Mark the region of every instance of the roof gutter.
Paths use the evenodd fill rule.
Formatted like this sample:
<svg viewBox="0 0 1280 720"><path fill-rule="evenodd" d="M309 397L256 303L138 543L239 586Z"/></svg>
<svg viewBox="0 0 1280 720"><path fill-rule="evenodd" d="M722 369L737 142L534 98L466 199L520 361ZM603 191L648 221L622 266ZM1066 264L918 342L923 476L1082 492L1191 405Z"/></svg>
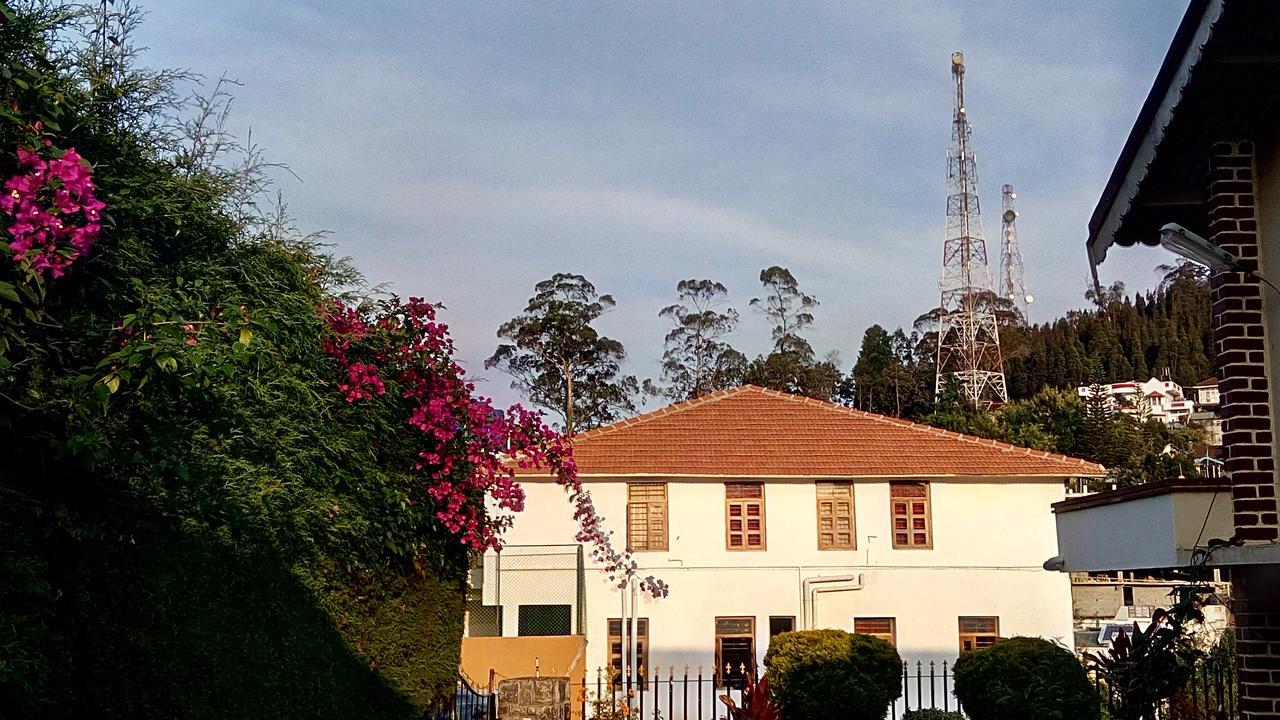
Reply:
<svg viewBox="0 0 1280 720"><path fill-rule="evenodd" d="M1114 242L1124 217L1130 210L1190 79L1191 73L1202 57L1204 48L1212 35L1213 25L1221 18L1226 0L1192 0L1175 36L1150 93L1141 110L1090 222L1090 236L1085 244L1095 287L1100 287L1097 268L1105 259L1109 248Z"/></svg>

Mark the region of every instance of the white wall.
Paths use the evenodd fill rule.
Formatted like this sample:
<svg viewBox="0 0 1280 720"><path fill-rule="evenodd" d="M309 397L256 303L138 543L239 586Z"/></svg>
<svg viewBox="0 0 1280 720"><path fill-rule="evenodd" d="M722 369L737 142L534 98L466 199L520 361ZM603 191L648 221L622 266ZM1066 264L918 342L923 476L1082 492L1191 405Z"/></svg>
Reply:
<svg viewBox="0 0 1280 720"><path fill-rule="evenodd" d="M650 618L651 664L696 672L700 663L709 674L714 652L715 616L755 616L759 657L766 651L770 615L802 617L801 583L804 578L826 575L862 574L862 590L817 595L815 625L852 630L854 616L895 616L900 654L909 661L954 660L958 649L957 618L962 615L999 615L1002 635L1036 635L1071 643L1072 613L1068 575L1042 570L1042 562L1058 553L1050 504L1064 496L1062 480L936 480L931 483L933 549L896 550L891 547L889 486L886 481L855 482L856 551L818 551L814 482L802 480L768 481L765 488L767 551L727 551L725 547L724 484L719 479L680 479L669 481L670 551L637 554L645 574L653 573L671 584L671 597L643 602L639 614ZM510 545L565 542L577 532L563 490L550 482L524 482L528 503L505 538ZM606 665L606 618L619 616L619 595L587 560L588 669ZM587 484L619 547L625 544L625 481L592 479ZM505 617L514 619L518 610L510 606ZM510 583L504 579L504 597L509 597Z"/></svg>

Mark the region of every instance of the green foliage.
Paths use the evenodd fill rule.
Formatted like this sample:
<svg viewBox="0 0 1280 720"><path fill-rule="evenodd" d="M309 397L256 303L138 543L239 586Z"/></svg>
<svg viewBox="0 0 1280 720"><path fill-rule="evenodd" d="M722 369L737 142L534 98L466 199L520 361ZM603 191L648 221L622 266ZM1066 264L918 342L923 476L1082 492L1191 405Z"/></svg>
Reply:
<svg viewBox="0 0 1280 720"><path fill-rule="evenodd" d="M802 292L795 277L785 268L773 266L761 271L759 279L766 291L766 295L751 299L750 305L773 324L774 351L765 356L758 356L745 369L745 381L752 384L824 400L833 399L841 379L837 357L833 354L822 360L816 360L811 344L798 333L814 324L812 309L820 305L816 298Z"/></svg>
<svg viewBox="0 0 1280 720"><path fill-rule="evenodd" d="M812 349L799 333L815 321L811 310L820 304L816 298L800 291L797 280L788 269L777 266L772 266L761 271L759 279L766 291L765 296L751 299L750 305L773 323L772 335L775 345L775 351L782 353L812 354Z"/></svg>
<svg viewBox="0 0 1280 720"><path fill-rule="evenodd" d="M1097 720L1100 712L1100 701L1083 668L1070 651L1040 638L1014 637L991 646L962 655L955 664L955 694L972 720Z"/></svg>
<svg viewBox="0 0 1280 720"><path fill-rule="evenodd" d="M723 284L707 279L686 279L679 282L677 288L679 302L661 309L659 316L672 320L675 326L666 336L663 360L663 377L666 386L657 387L647 380L644 387L649 394L664 396L672 400L685 400L740 384L746 364L745 357L721 339L735 330L739 318L737 311L731 308L720 311L719 307L728 292Z"/></svg>
<svg viewBox="0 0 1280 720"><path fill-rule="evenodd" d="M772 638L765 659L767 675L782 716L785 720L826 717L836 708L840 717L852 720L882 720L891 702L901 695L902 662L897 652L890 643L878 638L831 629L783 633Z"/></svg>
<svg viewBox="0 0 1280 720"><path fill-rule="evenodd" d="M513 376L512 387L519 390L534 404L560 414L566 434L607 424L635 412L635 396L640 388L635 377L620 374L625 351L621 343L599 334L590 324L616 304L612 296L598 294L593 284L580 275L557 273L547 280L539 282L523 313L500 325L497 335L511 342L500 344L484 365L488 368L497 368Z"/></svg>
<svg viewBox="0 0 1280 720"><path fill-rule="evenodd" d="M1200 609L1201 594L1212 591L1204 586L1189 585L1182 588L1179 599L1171 608L1158 610L1153 614L1151 623L1144 632L1135 622L1131 633L1119 632L1109 649L1089 658L1099 678L1115 699L1110 712L1116 720L1139 720L1153 716L1156 707L1183 689L1192 676L1195 665L1206 656L1188 632L1187 623L1201 623L1205 617ZM1234 643L1217 651L1222 654L1232 652Z"/></svg>
<svg viewBox="0 0 1280 720"><path fill-rule="evenodd" d="M317 341L326 328L317 310L357 279L348 266L321 253L280 215L266 218L247 209L245 193L266 183L262 165L253 153L225 160L183 118L176 75L134 68L127 33L139 16L123 2L84 8L35 2L0 27L0 177L14 173L14 148L30 140L32 122L40 120L58 148L74 147L89 160L109 217L93 250L59 279L39 283L3 262L0 291L0 331L6 339L0 374L0 569L0 706L23 718L325 718L418 716L429 701L450 692L456 674L466 553L425 507L405 512L415 437L391 402L348 405L334 389L341 378Z"/></svg>
<svg viewBox="0 0 1280 720"><path fill-rule="evenodd" d="M934 709L920 709L906 712L899 720L966 720L965 716L960 712L956 711L946 711Z"/></svg>

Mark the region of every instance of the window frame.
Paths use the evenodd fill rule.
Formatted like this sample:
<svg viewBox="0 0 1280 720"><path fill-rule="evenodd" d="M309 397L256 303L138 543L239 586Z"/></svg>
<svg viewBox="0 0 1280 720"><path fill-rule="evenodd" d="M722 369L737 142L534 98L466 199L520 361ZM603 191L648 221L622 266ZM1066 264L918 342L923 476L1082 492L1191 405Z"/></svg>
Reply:
<svg viewBox="0 0 1280 720"><path fill-rule="evenodd" d="M931 483L924 481L899 481L890 483L889 503L890 507L890 529L893 548L907 550L929 550L934 548L934 537L932 527L932 512ZM904 544L899 543L896 522L899 516L894 505L900 500L905 501L908 505L906 514L908 543ZM923 516L925 527L926 542L922 544L914 542L914 537L918 530L913 527L916 514L911 504L918 501L922 501L924 505ZM895 494L895 488L905 486L921 486L924 491L923 499L912 496L906 496L900 497Z"/></svg>
<svg viewBox="0 0 1280 720"><path fill-rule="evenodd" d="M722 641L726 639L733 639L744 638L750 640L750 666L746 670L744 674L754 675L757 668L756 618L752 616L732 615L734 616L715 616L713 629L715 633L715 644L713 682L716 687L725 687L725 683L733 678L726 678L722 666L723 662ZM745 633L731 633L721 634L719 628L721 621L746 621L750 623L750 631ZM729 675L734 674L731 667Z"/></svg>
<svg viewBox="0 0 1280 720"><path fill-rule="evenodd" d="M606 629L608 656L608 665L611 673L616 672L612 680L613 685L620 685L622 681L621 669L623 665L623 659L629 657L631 648L621 648L621 632L623 619L612 617L607 619ZM628 618L634 622L628 624L633 628L637 628L643 631L636 638L636 654L639 661L638 670L639 675L638 682L641 688L645 688L645 678L647 674L649 654L649 625L650 621L648 617ZM613 632L615 622L619 631L618 635ZM615 642L619 647L619 652L614 652ZM613 666L616 659L618 663L618 667Z"/></svg>
<svg viewBox="0 0 1280 720"><path fill-rule="evenodd" d="M992 646L1000 641L1000 616L958 616L958 629L959 649L960 655L976 650ZM964 632L964 624L966 620L992 620L994 627L994 632ZM991 638L991 643L979 645L978 638L987 638ZM966 638L972 641L972 647L965 649Z"/></svg>
<svg viewBox="0 0 1280 720"><path fill-rule="evenodd" d="M817 481L815 485L815 512L817 540L817 546L819 551L848 551L857 549L856 503L854 485L852 481ZM840 517L840 513L836 512L834 506L831 514L832 520L832 544L825 544L823 540L824 531L822 526L823 516L822 506L825 501L835 503L845 498L835 495L823 496L822 491L824 486L832 488L847 488L847 498L849 505L849 530L850 540L847 545L838 543L835 539L838 532L835 524Z"/></svg>
<svg viewBox="0 0 1280 720"><path fill-rule="evenodd" d="M761 482L725 482L724 486L725 492L725 547L728 552L754 552L767 550L767 509L765 493L765 484ZM747 526L748 516L747 505L756 500L759 505L759 516L760 526L759 530L760 542L758 546L749 545L749 537L752 533ZM730 497L730 487L759 487L759 497ZM734 517L732 510L733 505L741 505L742 511L738 517L743 521L742 529L736 532L731 529ZM742 543L739 547L732 544L732 539L735 534L742 535Z"/></svg>
<svg viewBox="0 0 1280 720"><path fill-rule="evenodd" d="M667 482L627 482L626 522L626 537L628 549L634 552L660 552L669 550L669 491ZM636 546L633 530L633 507L644 506L646 514L646 528L643 548ZM633 499L633 489L645 488L649 489L661 487L662 497L660 502L652 499ZM653 542L655 535L650 522L655 508L660 505L662 527L660 544Z"/></svg>
<svg viewBox="0 0 1280 720"><path fill-rule="evenodd" d="M796 624L796 616L769 616L769 638L771 639L777 635L786 632L794 632ZM773 626L775 621L786 621L790 623L790 630L783 630L775 631Z"/></svg>
<svg viewBox="0 0 1280 720"><path fill-rule="evenodd" d="M897 647L896 640L896 617L886 616L855 616L853 623L853 632L857 634L862 634L887 640L892 646ZM863 632L858 629L858 621L887 621L889 626L889 633L873 632Z"/></svg>

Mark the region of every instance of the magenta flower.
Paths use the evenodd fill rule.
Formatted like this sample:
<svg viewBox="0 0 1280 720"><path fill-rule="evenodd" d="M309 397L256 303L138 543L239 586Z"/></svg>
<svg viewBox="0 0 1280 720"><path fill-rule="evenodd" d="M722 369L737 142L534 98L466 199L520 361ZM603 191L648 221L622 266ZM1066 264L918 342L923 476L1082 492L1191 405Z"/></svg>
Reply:
<svg viewBox="0 0 1280 720"><path fill-rule="evenodd" d="M5 193L0 196L0 209L15 219L8 229L11 236L10 249L15 263L24 264L35 274L47 273L54 278L61 276L72 262L88 253L100 232L101 211L107 206L94 195L91 170L74 149L68 149L59 159L47 160L23 146L17 149L20 172L4 183Z"/></svg>

